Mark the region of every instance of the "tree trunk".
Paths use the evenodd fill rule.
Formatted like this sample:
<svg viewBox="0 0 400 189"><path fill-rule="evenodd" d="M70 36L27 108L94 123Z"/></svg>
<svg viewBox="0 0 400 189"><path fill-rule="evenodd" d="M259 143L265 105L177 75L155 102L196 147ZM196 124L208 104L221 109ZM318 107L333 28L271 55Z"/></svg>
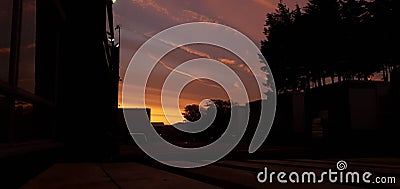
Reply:
<svg viewBox="0 0 400 189"><path fill-rule="evenodd" d="M368 77L369 75L368 74L364 74L364 81L368 81Z"/></svg>
<svg viewBox="0 0 400 189"><path fill-rule="evenodd" d="M317 80L317 87L321 87L321 77L318 77Z"/></svg>
<svg viewBox="0 0 400 189"><path fill-rule="evenodd" d="M384 64L382 69L383 75L383 79L386 83L388 80L388 72L387 74L385 66Z"/></svg>

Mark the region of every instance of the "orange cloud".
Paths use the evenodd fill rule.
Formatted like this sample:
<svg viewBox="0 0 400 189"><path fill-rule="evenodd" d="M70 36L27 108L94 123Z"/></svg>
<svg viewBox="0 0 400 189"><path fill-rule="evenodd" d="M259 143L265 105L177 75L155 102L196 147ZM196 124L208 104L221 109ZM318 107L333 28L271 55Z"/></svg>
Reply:
<svg viewBox="0 0 400 189"><path fill-rule="evenodd" d="M153 9L160 13L164 14L165 15L169 15L169 13L167 9L161 6L156 2L153 0L132 0L132 2L139 5L144 8L147 8L148 7Z"/></svg>
<svg viewBox="0 0 400 189"><path fill-rule="evenodd" d="M164 62L161 60L158 62L165 68L170 71L173 71L182 75L184 75L190 77L194 79L196 79L198 78L188 73L177 70L176 70L173 68L169 66ZM148 56L154 60L157 61L156 57L155 57L150 53L148 53Z"/></svg>
<svg viewBox="0 0 400 189"><path fill-rule="evenodd" d="M233 60L225 58L219 58L218 60L223 63L226 64L230 65L234 65L235 64L235 60Z"/></svg>
<svg viewBox="0 0 400 189"><path fill-rule="evenodd" d="M251 73L251 70L247 67L245 67L245 71L248 73Z"/></svg>
<svg viewBox="0 0 400 189"><path fill-rule="evenodd" d="M209 54L195 50L185 46L179 46L181 47L177 47L183 50L188 53L199 56L200 57L211 59L212 58Z"/></svg>
<svg viewBox="0 0 400 189"><path fill-rule="evenodd" d="M251 69L250 71L249 67L244 64L239 64L238 67L243 69L245 72L250 73L251 73Z"/></svg>
<svg viewBox="0 0 400 189"><path fill-rule="evenodd" d="M183 50L188 53L194 55L205 58L209 58L210 59L212 58L209 54L195 50L185 46L179 46L179 45L169 41L162 39L158 39L165 44L172 46L172 47L176 47Z"/></svg>
<svg viewBox="0 0 400 189"><path fill-rule="evenodd" d="M160 4L153 0L130 0L134 3L144 8L151 8L157 12L170 17L170 19L174 20L178 22L191 22L195 21L208 22L212 22L216 23L217 21L199 13L191 10L174 11L170 11L166 8L161 6Z"/></svg>
<svg viewBox="0 0 400 189"><path fill-rule="evenodd" d="M193 49L185 46L179 46L178 48L183 50L188 53L194 55L204 58L206 58L216 60L228 65L233 65L235 64L235 60L224 58L214 58L210 55L206 53L199 51ZM159 40L168 45L174 46L172 47L177 47L178 45L174 43L164 40L161 39Z"/></svg>
<svg viewBox="0 0 400 189"><path fill-rule="evenodd" d="M170 71L172 71L180 74L183 75L187 76L195 80L201 81L201 84L211 87L218 88L220 87L217 85L210 84L205 81L202 79L188 73L178 70L175 69L167 65L164 61L160 60L159 63L165 68ZM149 56L154 60L156 60L156 58L152 55L149 52L148 56Z"/></svg>
<svg viewBox="0 0 400 189"><path fill-rule="evenodd" d="M208 22L212 22L216 23L217 21L210 18L204 15L203 15L191 10L183 10L179 16L180 17L176 17L176 20L179 21L186 21L184 22L193 21Z"/></svg>
<svg viewBox="0 0 400 189"><path fill-rule="evenodd" d="M255 1L255 2L267 7L268 8L272 9L272 10L276 8L276 6L267 0L252 0Z"/></svg>

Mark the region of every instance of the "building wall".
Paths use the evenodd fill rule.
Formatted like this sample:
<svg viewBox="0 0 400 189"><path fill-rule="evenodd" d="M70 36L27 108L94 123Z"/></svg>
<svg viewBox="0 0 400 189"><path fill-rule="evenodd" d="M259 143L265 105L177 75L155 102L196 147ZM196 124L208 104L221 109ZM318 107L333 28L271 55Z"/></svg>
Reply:
<svg viewBox="0 0 400 189"><path fill-rule="evenodd" d="M350 118L350 124L352 132L367 130L375 130L379 128L377 124L377 94L375 88L365 88L363 89L349 89L349 101L351 117Z"/></svg>

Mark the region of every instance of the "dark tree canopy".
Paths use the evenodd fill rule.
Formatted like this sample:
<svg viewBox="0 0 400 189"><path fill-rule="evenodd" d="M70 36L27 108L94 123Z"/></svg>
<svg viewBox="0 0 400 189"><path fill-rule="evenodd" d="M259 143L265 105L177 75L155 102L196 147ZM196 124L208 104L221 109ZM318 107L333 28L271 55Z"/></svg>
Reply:
<svg viewBox="0 0 400 189"><path fill-rule="evenodd" d="M267 14L264 31L267 39L261 42L261 50L273 72L276 86L279 93L285 92L306 90L315 87L326 86L328 79L330 83L356 79L361 80L367 80L376 72L383 72L383 80L388 80L388 73L398 66L399 62L394 63L394 51L393 47L396 40L394 39L395 25L393 10L393 0L309 0L305 7L301 8L297 5L291 11L284 2L280 1L275 12Z"/></svg>
<svg viewBox="0 0 400 189"><path fill-rule="evenodd" d="M200 119L201 115L205 116L214 115L211 113L216 113L216 116L212 123L206 130L199 133L195 136L200 139L205 141L212 142L219 138L225 131L229 123L231 111L231 102L219 99L211 99L212 103L207 103L200 105L195 104L187 105L184 110L183 116L189 121L193 122ZM184 123L190 126L198 126L198 125L191 123Z"/></svg>
<svg viewBox="0 0 400 189"><path fill-rule="evenodd" d="M201 116L200 109L202 109L203 113L206 114L211 106L215 106L215 107L217 111L217 115L216 120L220 119L224 119L228 113L230 116L231 103L228 101L223 100L219 99L212 99L210 100L214 103L210 103L204 104L204 107L201 107L197 104L186 105L182 114L186 120L193 122L199 120Z"/></svg>
<svg viewBox="0 0 400 189"><path fill-rule="evenodd" d="M184 113L182 113L185 119L187 119L189 121L194 122L200 119L201 115L200 112L199 105L195 104L193 104L185 106Z"/></svg>

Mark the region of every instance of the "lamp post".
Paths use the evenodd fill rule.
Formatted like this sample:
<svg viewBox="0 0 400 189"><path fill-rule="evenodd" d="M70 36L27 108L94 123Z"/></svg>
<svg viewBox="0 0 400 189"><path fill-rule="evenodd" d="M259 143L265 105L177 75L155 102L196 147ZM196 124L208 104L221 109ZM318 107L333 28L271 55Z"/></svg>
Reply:
<svg viewBox="0 0 400 189"><path fill-rule="evenodd" d="M118 24L114 29L113 12L112 6L117 0L109 0L106 6L107 12L108 26L109 30L107 33L107 46L106 48L108 56L108 62L110 78L110 90L111 104L112 124L111 133L113 133L114 142L114 146L112 156L119 154L119 149L116 137L119 135L119 131L118 126L119 128L118 111L118 102L119 84L120 76L119 78L120 46L120 28ZM115 31L118 31L118 41L116 44L115 37Z"/></svg>
<svg viewBox="0 0 400 189"><path fill-rule="evenodd" d="M113 12L112 6L117 1L115 0L109 0L107 4L107 9L108 23L109 33L108 40L110 43L109 47L110 57L109 64L111 77L112 93L112 102L113 102L112 106L115 110L115 112L118 107L118 99L119 79L120 81L119 72L119 63L120 59L119 55L120 51L120 39L116 44L115 37L115 31L118 30L118 38L120 35L120 26L118 25L114 29Z"/></svg>

